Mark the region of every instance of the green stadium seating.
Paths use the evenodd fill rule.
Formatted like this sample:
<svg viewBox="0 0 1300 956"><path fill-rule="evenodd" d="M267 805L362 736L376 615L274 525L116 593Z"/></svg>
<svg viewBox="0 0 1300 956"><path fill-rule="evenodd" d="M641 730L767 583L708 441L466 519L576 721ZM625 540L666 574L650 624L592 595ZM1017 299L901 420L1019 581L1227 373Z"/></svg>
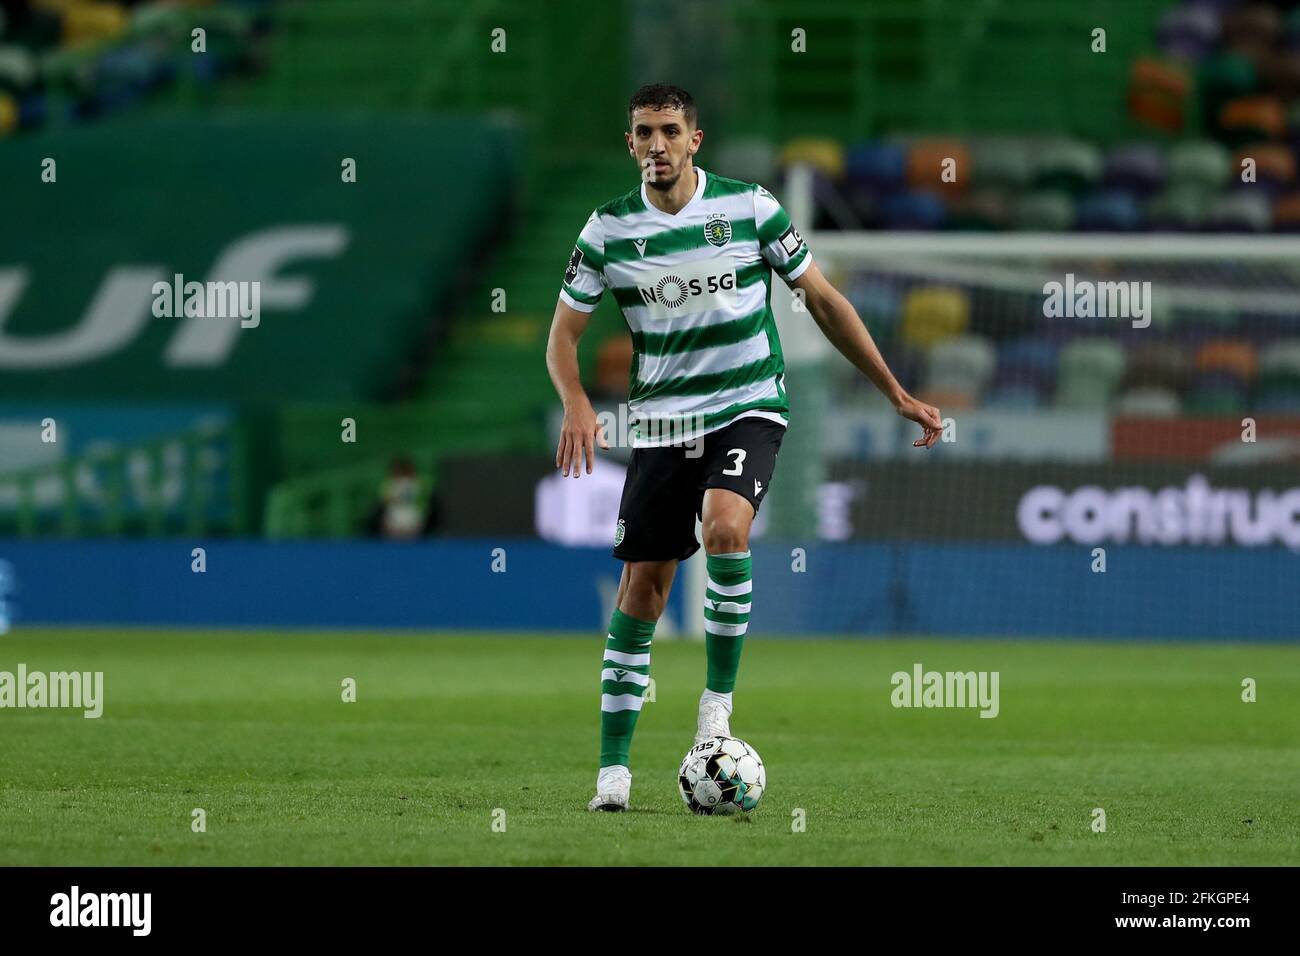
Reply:
<svg viewBox="0 0 1300 956"><path fill-rule="evenodd" d="M1107 407L1116 391L1125 369L1126 357L1123 347L1111 340L1097 337L1075 339L1064 346L1060 354L1059 377L1055 402L1061 409L1101 409Z"/></svg>

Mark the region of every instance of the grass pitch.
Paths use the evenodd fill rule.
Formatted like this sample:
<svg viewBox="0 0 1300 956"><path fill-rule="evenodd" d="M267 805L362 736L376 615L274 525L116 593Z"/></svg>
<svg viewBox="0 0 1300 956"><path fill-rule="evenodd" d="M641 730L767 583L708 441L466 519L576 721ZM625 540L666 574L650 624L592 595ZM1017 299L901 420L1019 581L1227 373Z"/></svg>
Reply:
<svg viewBox="0 0 1300 956"><path fill-rule="evenodd" d="M732 725L765 759L769 786L759 810L743 818L693 818L675 790L675 769L690 744L704 669L703 645L660 640L654 649L655 702L645 704L633 747L633 813L587 814L596 768L601 637L178 631L28 630L0 637L0 669L104 671L104 716L92 721L71 710L0 710L0 865L737 864L1284 865L1300 861L1300 647L1252 645L1044 643L920 640L829 641L750 639L744 652ZM975 710L894 709L889 676L918 662L928 670L1000 671L1000 715L982 720ZM1240 700L1245 677L1258 681L1258 702ZM357 682L357 702L342 702L342 681ZM206 811L206 833L192 832L195 808ZM1092 830L1094 808L1105 809L1106 833ZM795 810L804 810L805 830L794 833Z"/></svg>

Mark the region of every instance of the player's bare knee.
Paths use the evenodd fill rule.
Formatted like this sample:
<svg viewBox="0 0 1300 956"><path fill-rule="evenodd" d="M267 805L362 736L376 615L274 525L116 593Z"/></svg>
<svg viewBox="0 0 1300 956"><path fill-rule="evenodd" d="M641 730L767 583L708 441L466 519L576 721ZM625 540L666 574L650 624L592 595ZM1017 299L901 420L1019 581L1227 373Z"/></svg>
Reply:
<svg viewBox="0 0 1300 956"><path fill-rule="evenodd" d="M709 554L723 554L743 552L748 549L749 522L729 517L712 517L704 523L703 532L705 550Z"/></svg>

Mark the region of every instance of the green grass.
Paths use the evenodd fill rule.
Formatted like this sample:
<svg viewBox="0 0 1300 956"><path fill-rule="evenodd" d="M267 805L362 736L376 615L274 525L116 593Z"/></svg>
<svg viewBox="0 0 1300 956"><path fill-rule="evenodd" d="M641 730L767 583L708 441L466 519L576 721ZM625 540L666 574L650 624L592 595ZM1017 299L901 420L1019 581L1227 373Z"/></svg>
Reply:
<svg viewBox="0 0 1300 956"><path fill-rule="evenodd" d="M1173 865L1296 864L1300 856L1300 648L1276 646L751 639L745 650L732 730L759 749L769 770L763 805L745 818L695 818L686 813L675 790L675 769L690 743L705 659L702 645L660 640L654 656L657 701L645 705L633 750L633 813L587 815L596 767L600 637L34 630L0 637L0 669L105 671L105 716L89 721L75 711L0 710L0 865L405 864L948 864ZM894 709L889 676L919 661L929 670L999 670L1001 714L984 720L973 710ZM1258 703L1242 703L1239 683L1248 676L1258 680ZM341 681L356 678L358 702L341 702ZM207 810L207 833L191 832L192 809ZM1107 812L1107 833L1089 829L1095 806ZM806 810L806 832L792 833L793 809ZM492 832L495 809L505 810L505 832Z"/></svg>

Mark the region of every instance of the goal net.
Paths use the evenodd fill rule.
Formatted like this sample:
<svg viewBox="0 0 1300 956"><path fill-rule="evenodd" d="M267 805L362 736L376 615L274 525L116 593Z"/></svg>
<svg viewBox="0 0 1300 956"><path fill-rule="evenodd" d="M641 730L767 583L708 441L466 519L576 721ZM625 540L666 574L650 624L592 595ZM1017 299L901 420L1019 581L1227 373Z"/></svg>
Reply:
<svg viewBox="0 0 1300 956"><path fill-rule="evenodd" d="M1300 239L1285 236L896 233L823 232L805 235L817 262L858 311L906 389L942 409L945 436L932 450L912 448L920 427L899 418L862 375L829 347L796 297L777 284L772 291L787 363L792 424L755 542L756 574L765 577L753 620L766 608L768 632L1142 636L1251 639L1284 637L1300 626L1300 604L1291 592L1300 565ZM812 222L807 178L795 176L785 200L794 222Z"/></svg>

